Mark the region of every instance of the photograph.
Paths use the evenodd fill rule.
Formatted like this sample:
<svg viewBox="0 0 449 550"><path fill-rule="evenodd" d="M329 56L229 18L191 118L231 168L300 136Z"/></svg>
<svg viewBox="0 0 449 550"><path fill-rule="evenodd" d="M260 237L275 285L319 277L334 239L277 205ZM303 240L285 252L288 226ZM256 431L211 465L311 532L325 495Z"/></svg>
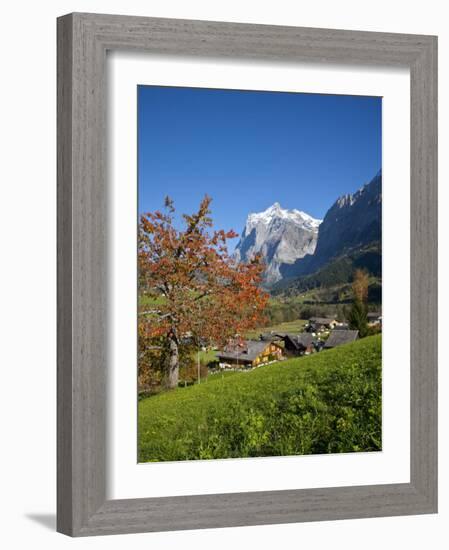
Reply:
<svg viewBox="0 0 449 550"><path fill-rule="evenodd" d="M382 451L382 97L309 93L138 85L137 90L138 200L137 255L137 355L138 459L139 463L214 459L373 452Z"/></svg>
<svg viewBox="0 0 449 550"><path fill-rule="evenodd" d="M269 550L309 545L314 550L380 550L398 542L408 550L442 549L446 544L449 521L449 476L443 471L449 443L443 433L449 416L449 347L439 340L439 324L449 307L444 281L449 280L449 215L444 215L449 202L449 174L449 111L443 103L449 92L449 35L445 5L434 0L418 5L379 0L371 10L356 0L309 2L217 2L170 0L116 2L51 0L44 3L8 2L3 6L2 53L3 207L0 219L2 240L2 399L2 539L5 550L120 550L127 545L134 550Z"/></svg>

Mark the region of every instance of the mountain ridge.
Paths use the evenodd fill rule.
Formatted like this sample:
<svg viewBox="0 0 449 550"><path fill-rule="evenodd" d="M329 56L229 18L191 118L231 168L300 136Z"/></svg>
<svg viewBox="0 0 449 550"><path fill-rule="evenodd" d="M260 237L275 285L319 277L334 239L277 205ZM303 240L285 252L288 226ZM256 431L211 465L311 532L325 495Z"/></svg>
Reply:
<svg viewBox="0 0 449 550"><path fill-rule="evenodd" d="M321 221L300 210L294 210L283 209L277 201L263 212L250 213L247 218L245 226L234 252L234 258L238 261L248 261L256 254L261 254L266 264L264 283L269 286L279 281L282 277L280 269L282 265L292 264L299 259L314 252L316 244L319 226Z"/></svg>
<svg viewBox="0 0 449 550"><path fill-rule="evenodd" d="M288 266L282 266L282 278L270 288L271 295L295 297L316 289L320 297L333 295L332 301L340 302L345 285L351 284L355 269L363 269L369 274L370 280L368 292L368 301L375 303L381 303L382 287L382 175L380 170L373 179L354 193L339 197L327 212L320 227L315 252Z"/></svg>
<svg viewBox="0 0 449 550"><path fill-rule="evenodd" d="M263 212L249 214L239 242L233 256L239 261L248 261L257 253L261 254L267 265L265 274L264 285L269 288L281 288L283 281L293 283L296 279L309 276L317 272L337 258L347 255L354 256L358 251L374 243L379 251L379 258L377 263L381 263L381 244L382 234L381 221L382 199L382 173L381 169L373 178L354 193L342 195L336 199L326 213L323 220L319 220L302 211L295 209L283 209L277 201ZM302 284L292 285L300 288Z"/></svg>

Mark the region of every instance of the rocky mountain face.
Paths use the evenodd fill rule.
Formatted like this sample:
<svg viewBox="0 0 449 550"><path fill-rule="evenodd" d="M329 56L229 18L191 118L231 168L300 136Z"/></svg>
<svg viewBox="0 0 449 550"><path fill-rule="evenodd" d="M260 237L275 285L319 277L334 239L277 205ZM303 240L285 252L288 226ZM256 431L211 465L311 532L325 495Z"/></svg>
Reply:
<svg viewBox="0 0 449 550"><path fill-rule="evenodd" d="M352 195L348 194L338 198L328 211L319 227L319 231L315 250L311 255L303 257L293 263L280 267L281 278L290 278L313 273L321 268L334 258L339 257L351 251L357 250L371 243L380 243L382 232L381 222L382 200L381 187L383 182L380 171L371 181Z"/></svg>
<svg viewBox="0 0 449 550"><path fill-rule="evenodd" d="M347 250L381 240L381 211L382 207L381 184L381 173L379 172L371 181L352 195L341 196L328 211L320 227L319 236L314 256L314 266L317 267L322 265L330 259Z"/></svg>
<svg viewBox="0 0 449 550"><path fill-rule="evenodd" d="M313 254L317 243L318 229L322 222L299 210L288 210L281 208L280 203L276 203L263 212L250 214L247 219L245 227L233 256L239 261L248 261L258 253L262 254L267 267L265 273L265 285L270 286L282 278L281 271L284 266L293 265L304 256Z"/></svg>

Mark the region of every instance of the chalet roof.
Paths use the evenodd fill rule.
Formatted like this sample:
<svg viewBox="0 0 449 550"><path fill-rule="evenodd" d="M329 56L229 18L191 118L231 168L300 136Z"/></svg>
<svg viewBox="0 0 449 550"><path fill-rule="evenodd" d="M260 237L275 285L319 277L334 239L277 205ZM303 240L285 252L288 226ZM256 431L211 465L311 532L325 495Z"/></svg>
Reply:
<svg viewBox="0 0 449 550"><path fill-rule="evenodd" d="M282 334L277 333L273 332L268 332L266 333L261 333L259 338L263 341L268 342L270 342L280 340L285 336Z"/></svg>
<svg viewBox="0 0 449 550"><path fill-rule="evenodd" d="M335 318L314 317L313 317L309 319L309 323L314 324L327 324L332 323L336 321Z"/></svg>
<svg viewBox="0 0 449 550"><path fill-rule="evenodd" d="M332 330L328 338L325 343L324 348L332 348L337 346L355 341L358 337L358 330Z"/></svg>
<svg viewBox="0 0 449 550"><path fill-rule="evenodd" d="M342 323L340 324L335 326L333 330L348 330L349 328L349 324L347 323Z"/></svg>
<svg viewBox="0 0 449 550"><path fill-rule="evenodd" d="M245 361L254 361L270 344L270 342L261 340L257 341L253 340L245 340L239 344L231 344L225 347L224 350L217 352L217 357L221 359L231 359Z"/></svg>
<svg viewBox="0 0 449 550"><path fill-rule="evenodd" d="M379 312L368 312L367 316L369 320L370 319L377 319L381 317L381 313Z"/></svg>
<svg viewBox="0 0 449 550"><path fill-rule="evenodd" d="M312 344L314 340L314 337L309 333L301 333L296 336L297 342L306 347Z"/></svg>
<svg viewBox="0 0 449 550"><path fill-rule="evenodd" d="M306 348L313 344L314 338L310 333L300 333L298 334L286 334L285 337L287 340L287 337L297 350L298 349Z"/></svg>

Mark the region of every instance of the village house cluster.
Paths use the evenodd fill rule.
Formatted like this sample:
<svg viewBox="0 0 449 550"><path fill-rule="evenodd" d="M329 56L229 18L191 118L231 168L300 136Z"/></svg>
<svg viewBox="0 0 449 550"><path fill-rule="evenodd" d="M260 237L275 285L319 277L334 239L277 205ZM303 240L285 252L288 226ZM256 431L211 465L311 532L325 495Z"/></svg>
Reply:
<svg viewBox="0 0 449 550"><path fill-rule="evenodd" d="M223 350L217 351L217 357L220 369L250 369L288 358L311 354L352 342L358 339L359 335L358 330L350 330L348 323L340 322L336 318L311 317L305 326L304 332L294 333L273 332L261 333L258 340L244 339L237 339L229 343ZM368 326L381 326L382 320L380 312L368 313Z"/></svg>

